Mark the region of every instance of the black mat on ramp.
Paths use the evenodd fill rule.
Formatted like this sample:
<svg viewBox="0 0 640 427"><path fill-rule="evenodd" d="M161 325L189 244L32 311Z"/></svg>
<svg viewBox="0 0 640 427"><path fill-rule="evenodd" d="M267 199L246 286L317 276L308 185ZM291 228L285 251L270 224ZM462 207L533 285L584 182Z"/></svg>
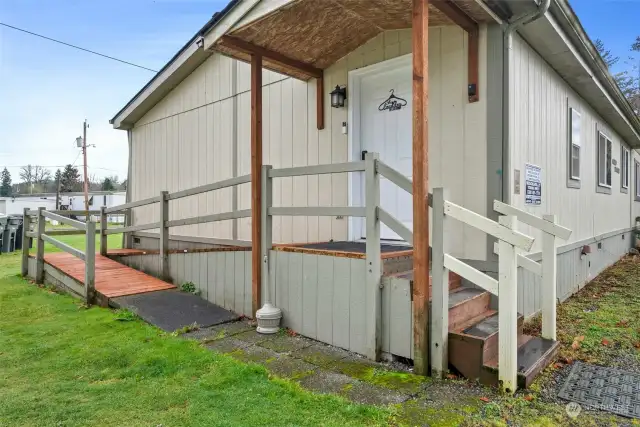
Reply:
<svg viewBox="0 0 640 427"><path fill-rule="evenodd" d="M125 308L140 316L143 320L168 332L172 332L176 330L195 323L202 327L206 327L237 320L239 316L223 308L213 304L196 295L175 290L166 290L114 298L110 299L110 304L117 308Z"/></svg>

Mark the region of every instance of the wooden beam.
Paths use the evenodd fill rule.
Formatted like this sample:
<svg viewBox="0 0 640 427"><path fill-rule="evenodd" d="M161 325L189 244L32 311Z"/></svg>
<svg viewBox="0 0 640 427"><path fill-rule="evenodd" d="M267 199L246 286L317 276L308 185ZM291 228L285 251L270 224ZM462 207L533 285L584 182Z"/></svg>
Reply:
<svg viewBox="0 0 640 427"><path fill-rule="evenodd" d="M324 80L323 76L316 78L316 85L317 93L316 98L317 120L317 130L323 130L325 126L324 121Z"/></svg>
<svg viewBox="0 0 640 427"><path fill-rule="evenodd" d="M479 101L479 57L479 36L477 32L473 33L468 33L468 100L470 103Z"/></svg>
<svg viewBox="0 0 640 427"><path fill-rule="evenodd" d="M478 73L479 62L478 58L479 52L479 25L450 0L431 0L431 4L448 17L452 21L468 33L468 98L469 102L475 102L479 100Z"/></svg>
<svg viewBox="0 0 640 427"><path fill-rule="evenodd" d="M268 59L272 62L276 62L287 67L292 68L303 74L316 78L322 78L323 73L321 69L307 63L290 58L282 54L245 41L236 37L224 36L221 39L222 44L235 49L246 52L254 56L260 56Z"/></svg>
<svg viewBox="0 0 640 427"><path fill-rule="evenodd" d="M261 254L261 246L262 232L261 228L262 192L262 165L263 161L262 148L262 56L255 54L251 58L251 197L252 239L252 312L254 320L256 312L260 308L261 300L261 269L262 265Z"/></svg>
<svg viewBox="0 0 640 427"><path fill-rule="evenodd" d="M450 0L430 0L432 5L445 15L457 25L469 33L478 33L478 24Z"/></svg>
<svg viewBox="0 0 640 427"><path fill-rule="evenodd" d="M413 187L414 272L413 305L414 367L417 374L427 375L429 368L429 253L428 168L428 50L429 0L413 0L412 24L413 86L413 132L412 149Z"/></svg>

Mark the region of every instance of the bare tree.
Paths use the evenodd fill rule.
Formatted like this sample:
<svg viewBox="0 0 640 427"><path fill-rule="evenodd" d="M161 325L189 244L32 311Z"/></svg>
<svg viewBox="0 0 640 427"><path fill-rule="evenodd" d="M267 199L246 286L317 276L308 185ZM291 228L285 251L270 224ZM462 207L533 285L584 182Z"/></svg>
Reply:
<svg viewBox="0 0 640 427"><path fill-rule="evenodd" d="M33 166L33 182L40 185L45 186L51 179L51 172L47 169L41 166Z"/></svg>
<svg viewBox="0 0 640 427"><path fill-rule="evenodd" d="M20 169L19 176L22 181L23 182L30 185L34 182L34 168L31 164L24 166L23 165Z"/></svg>

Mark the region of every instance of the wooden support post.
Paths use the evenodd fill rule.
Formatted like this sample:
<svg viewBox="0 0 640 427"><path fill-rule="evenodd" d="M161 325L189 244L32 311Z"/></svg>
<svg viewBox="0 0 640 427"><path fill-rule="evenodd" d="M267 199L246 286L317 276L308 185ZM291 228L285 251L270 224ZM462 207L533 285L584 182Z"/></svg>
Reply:
<svg viewBox="0 0 640 427"><path fill-rule="evenodd" d="M471 103L479 101L479 33L477 29L476 30L468 33L468 101Z"/></svg>
<svg viewBox="0 0 640 427"><path fill-rule="evenodd" d="M517 257L516 248L503 240L499 240L499 283L498 287L499 301L498 305L499 315L499 359L498 363L499 375L499 381L504 392L512 394L517 390L517 352L518 345L517 322L517 297L518 293L517 286ZM515 232L517 220L515 216L500 216L499 223Z"/></svg>
<svg viewBox="0 0 640 427"><path fill-rule="evenodd" d="M262 56L254 53L251 57L251 178L252 240L252 312L254 319L256 311L260 308L261 298L261 278L262 262L261 258L262 238L261 220L262 200L261 194L262 186L262 164L263 160L262 147Z"/></svg>
<svg viewBox="0 0 640 427"><path fill-rule="evenodd" d="M319 130L323 130L325 126L324 121L324 76L322 75L316 78L316 88L317 92L316 96L317 128Z"/></svg>
<svg viewBox="0 0 640 427"><path fill-rule="evenodd" d="M427 375L429 367L429 333L428 329L429 313L429 242L428 179L428 42L429 0L413 0L412 27L413 75L413 130L412 153L413 194L414 268L413 309L414 365L416 374Z"/></svg>
<svg viewBox="0 0 640 427"><path fill-rule="evenodd" d="M21 238L22 238L22 252L21 275L25 278L28 274L29 247L30 239L28 236L30 229L30 223L31 219L28 213L30 208L24 208L23 213L23 230Z"/></svg>
<svg viewBox="0 0 640 427"><path fill-rule="evenodd" d="M557 275L557 243L555 235L542 231L542 337L547 339L556 340L556 311L557 299L556 295L557 291L556 283ZM557 219L556 215L543 215L543 219L553 224L557 223Z"/></svg>
<svg viewBox="0 0 640 427"><path fill-rule="evenodd" d="M379 175L376 170L376 162L379 157L378 153L365 153L365 188L366 232L366 307L369 307L367 315L367 357L377 361L380 357L381 345L381 283L381 276L382 272L381 263L380 228L380 222L377 214L377 210L380 203L380 182Z"/></svg>
<svg viewBox="0 0 640 427"><path fill-rule="evenodd" d="M268 177L269 171L273 168L269 164L262 167L262 201L261 224L262 233L261 248L262 267L261 276L263 290L266 290L264 300L259 302L262 304L267 302L274 303L274 296L269 290L271 285L270 280L270 252L272 248L272 217L268 212L269 208L272 207L272 178Z"/></svg>
<svg viewBox="0 0 640 427"><path fill-rule="evenodd" d="M444 206L447 192L442 188L434 188L432 209L433 214L432 257L432 288L431 293L432 307L431 320L431 376L442 379L448 370L448 334L449 330L448 313L449 283L449 270L444 266L445 246L445 221Z"/></svg>
<svg viewBox="0 0 640 427"><path fill-rule="evenodd" d="M44 283L44 241L41 235L45 233L46 220L42 212L46 209L43 207L39 207L38 210L37 237L36 264L36 275L35 279L36 283L40 284Z"/></svg>
<svg viewBox="0 0 640 427"><path fill-rule="evenodd" d="M171 282L170 266L168 257L169 251L169 227L167 227L166 222L169 221L169 208L168 191L160 191L160 228L159 251L159 270L162 280L169 282Z"/></svg>
<svg viewBox="0 0 640 427"><path fill-rule="evenodd" d="M85 259L85 274L84 278L85 286L85 296L87 305L95 304L95 223L90 221L85 224L87 225L86 232Z"/></svg>
<svg viewBox="0 0 640 427"><path fill-rule="evenodd" d="M103 256L107 256L108 248L108 243L107 245L108 238L106 233L107 229L107 215L105 211L106 207L102 206L100 209L100 254Z"/></svg>

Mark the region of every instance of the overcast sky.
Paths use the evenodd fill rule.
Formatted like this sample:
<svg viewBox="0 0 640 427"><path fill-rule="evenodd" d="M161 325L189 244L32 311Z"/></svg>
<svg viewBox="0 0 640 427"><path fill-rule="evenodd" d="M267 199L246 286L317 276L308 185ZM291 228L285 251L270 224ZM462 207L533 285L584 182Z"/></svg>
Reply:
<svg viewBox="0 0 640 427"><path fill-rule="evenodd" d="M97 146L89 150L89 171L101 177L116 174L123 179L126 175L127 157L126 132L112 129L107 121L152 77L153 73L63 46L0 26L0 167L8 166L16 183L20 165L37 164L55 168L75 161L78 166L83 164L73 140L82 133L82 122L86 118L90 124L88 142ZM226 0L0 0L0 22L19 27L157 70L218 10L226 5ZM601 38L614 54L626 57L629 45L640 32L637 20L640 15L640 0L575 0L571 3L592 38Z"/></svg>

